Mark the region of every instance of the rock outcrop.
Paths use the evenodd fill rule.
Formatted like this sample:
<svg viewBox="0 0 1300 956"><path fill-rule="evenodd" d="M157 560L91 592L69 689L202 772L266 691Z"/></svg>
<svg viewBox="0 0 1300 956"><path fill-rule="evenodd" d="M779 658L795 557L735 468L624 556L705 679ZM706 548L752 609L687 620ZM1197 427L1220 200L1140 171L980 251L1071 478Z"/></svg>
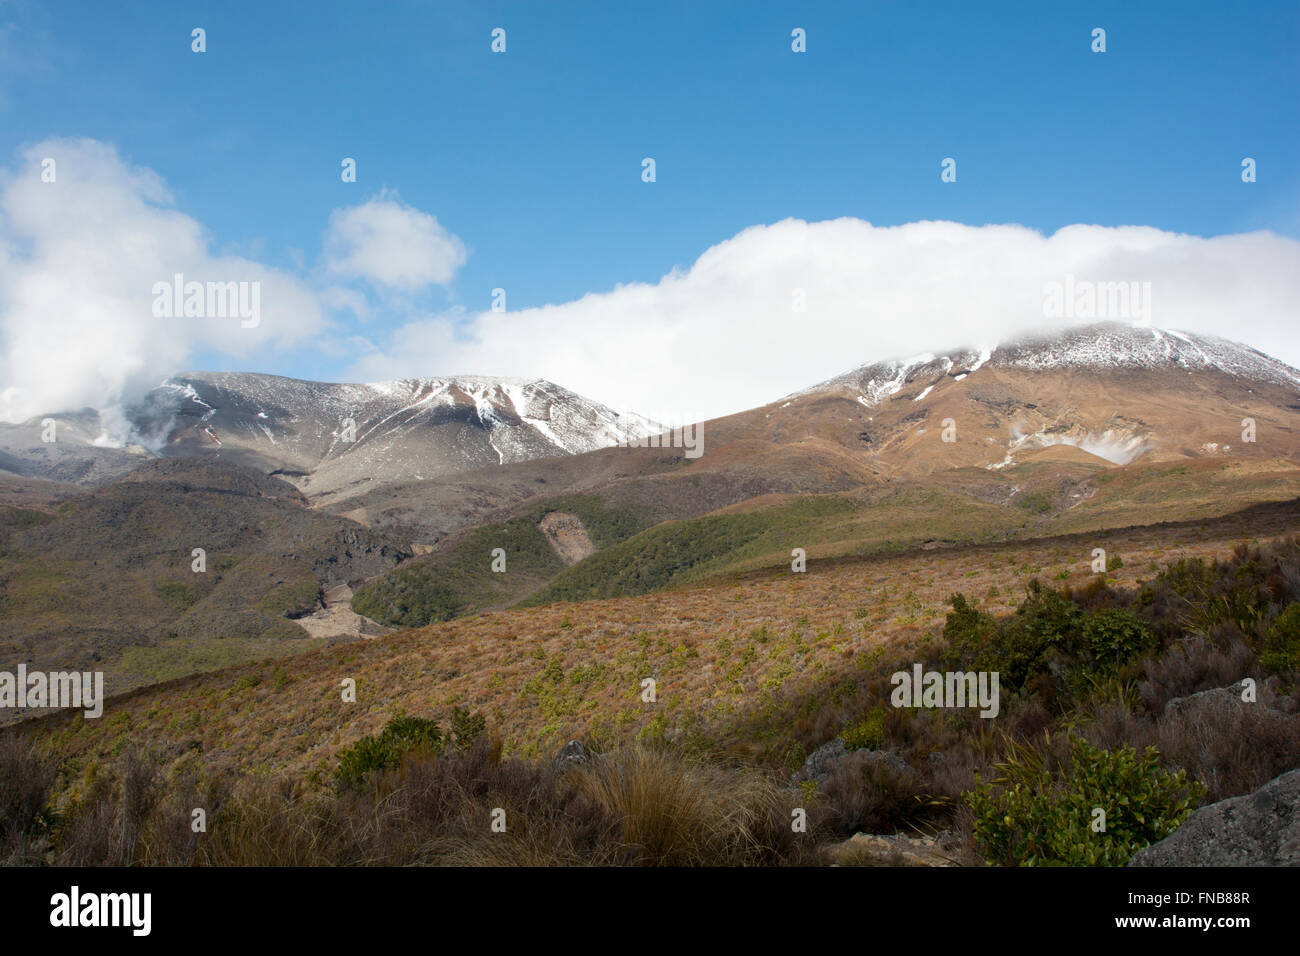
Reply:
<svg viewBox="0 0 1300 956"><path fill-rule="evenodd" d="M1140 851L1130 861L1130 866L1300 866L1300 770L1293 770L1276 778L1253 793L1221 801L1202 808L1191 815L1181 827L1167 838Z"/></svg>

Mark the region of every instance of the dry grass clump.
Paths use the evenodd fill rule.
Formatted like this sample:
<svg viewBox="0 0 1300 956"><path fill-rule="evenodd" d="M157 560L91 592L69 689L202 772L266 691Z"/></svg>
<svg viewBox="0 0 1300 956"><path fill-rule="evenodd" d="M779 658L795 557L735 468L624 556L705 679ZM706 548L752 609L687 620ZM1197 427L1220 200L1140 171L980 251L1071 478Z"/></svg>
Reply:
<svg viewBox="0 0 1300 956"><path fill-rule="evenodd" d="M815 861L817 833L794 832L791 811L802 802L800 793L759 770L718 766L670 752L629 747L569 768L543 761L501 760L499 744L484 736L464 748L407 758L400 770L374 773L358 788L310 790L288 776L246 776L229 788L205 782L196 771L165 776L151 757L133 751L108 768L98 769L35 853L9 861L80 865L204 865L227 866L409 865L495 866L620 865L718 866L786 864ZM195 833L193 810L206 812L206 831Z"/></svg>
<svg viewBox="0 0 1300 956"><path fill-rule="evenodd" d="M725 768L662 750L632 748L598 761L579 772L581 789L607 814L618 822L618 837L622 845L633 852L638 863L650 865L750 865L795 862L803 856L810 836L792 831L792 812L804 804L798 791L778 787L771 776L752 768Z"/></svg>

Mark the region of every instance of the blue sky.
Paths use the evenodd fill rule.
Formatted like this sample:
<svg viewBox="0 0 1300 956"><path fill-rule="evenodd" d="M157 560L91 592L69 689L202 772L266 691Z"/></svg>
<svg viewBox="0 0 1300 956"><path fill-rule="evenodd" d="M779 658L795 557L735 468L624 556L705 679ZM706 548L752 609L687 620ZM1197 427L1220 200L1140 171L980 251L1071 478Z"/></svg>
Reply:
<svg viewBox="0 0 1300 956"><path fill-rule="evenodd" d="M25 145L53 138L94 138L163 177L179 210L205 227L213 247L306 275L318 260L329 214L389 190L464 241L469 256L452 281L404 298L373 296L373 313L354 330L377 344L415 313L487 309L492 287L507 287L511 310L566 302L628 282L654 282L747 227L793 217L811 222L848 216L882 226L939 218L967 224L1018 223L1048 234L1067 224L1142 225L1205 237L1263 229L1300 237L1299 3L1148 3L522 3L350 2L88 3L0 1L5 59L0 69L0 164ZM348 360L306 348L248 358L244 366L308 377L337 377ZM1238 166L1245 155L1257 159L1259 182L1243 185ZM338 162L347 155L358 161L358 183L341 183ZM958 182L941 183L938 163L949 155L958 161ZM490 53L490 30L507 29L507 53ZM194 26L206 28L208 53L189 51ZM1092 28L1107 29L1107 53L1090 51ZM791 53L793 27L807 30L807 54ZM641 159L656 158L657 183L641 182ZM193 365L221 364L218 353L199 349Z"/></svg>

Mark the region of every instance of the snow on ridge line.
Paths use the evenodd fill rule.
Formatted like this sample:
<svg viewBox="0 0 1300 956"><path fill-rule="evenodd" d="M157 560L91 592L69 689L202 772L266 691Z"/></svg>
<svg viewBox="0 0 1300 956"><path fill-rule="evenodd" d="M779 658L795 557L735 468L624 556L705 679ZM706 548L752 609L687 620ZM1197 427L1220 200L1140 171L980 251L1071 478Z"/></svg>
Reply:
<svg viewBox="0 0 1300 956"><path fill-rule="evenodd" d="M536 452L528 432L563 454L579 454L660 430L644 416L615 410L545 379L502 376L425 377L359 384L319 382L251 372L189 372L163 378L137 405L116 410L115 428L103 427L113 409L100 410L102 432L95 444L114 447L139 443L159 452L185 408L205 421L213 415L234 415L240 434L275 445L282 441L279 424L309 421L307 431L289 432L292 445L316 431L314 419L352 418L361 425L358 445L381 434L398 433L422 423L411 417L434 407L468 400L481 425L496 436L488 440L499 462L530 458ZM332 434L321 459L338 454L337 434ZM162 431L155 442L138 433ZM265 410L274 409L276 421L271 420ZM160 430L155 422L167 422Z"/></svg>
<svg viewBox="0 0 1300 956"><path fill-rule="evenodd" d="M391 394L395 391L413 386L430 386L443 388L458 387L466 390L510 386L524 388L531 386L546 386L559 387L545 379L478 375L454 375L452 376L421 376L365 383L361 383L363 387L375 390L385 394Z"/></svg>
<svg viewBox="0 0 1300 956"><path fill-rule="evenodd" d="M1216 369L1227 374L1300 388L1300 371L1251 347L1219 337L1109 322L1067 328L1057 333L1029 335L976 350L968 348L941 353L945 375L956 371L955 379L961 381L986 366L1043 370L1070 367ZM931 352L903 359L888 359L868 364L784 397L788 399L838 387L852 387L867 399L858 399L871 408L901 389L907 374L935 359Z"/></svg>

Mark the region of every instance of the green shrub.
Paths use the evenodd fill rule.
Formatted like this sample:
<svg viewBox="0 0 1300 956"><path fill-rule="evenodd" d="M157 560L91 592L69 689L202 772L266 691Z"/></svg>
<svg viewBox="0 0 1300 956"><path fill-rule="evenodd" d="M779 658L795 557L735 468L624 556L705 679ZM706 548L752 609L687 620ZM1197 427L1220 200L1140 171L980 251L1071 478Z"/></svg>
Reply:
<svg viewBox="0 0 1300 956"><path fill-rule="evenodd" d="M1266 632L1260 664L1269 671L1278 672L1300 670L1300 603L1293 602L1273 621Z"/></svg>
<svg viewBox="0 0 1300 956"><path fill-rule="evenodd" d="M1085 643L1099 669L1106 673L1113 673L1125 664L1137 658L1155 647L1156 635L1146 623L1128 610L1110 608L1094 611L1083 624L1082 632Z"/></svg>
<svg viewBox="0 0 1300 956"><path fill-rule="evenodd" d="M1079 607L1056 591L1043 587L1037 579L1029 581L1027 597L1012 617L999 620L972 608L961 594L951 597L953 609L947 617L944 634L949 644L944 659L947 666L967 670L995 671L999 673L1001 685L1009 690L1021 689L1035 674L1045 671L1048 654L1055 649L1071 655L1077 651L1084 614Z"/></svg>
<svg viewBox="0 0 1300 956"><path fill-rule="evenodd" d="M1016 506L1032 514L1044 514L1054 510L1054 501L1052 496L1045 492L1031 492L1016 497L1013 502Z"/></svg>
<svg viewBox="0 0 1300 956"><path fill-rule="evenodd" d="M438 569L427 564L415 564L403 567L359 588L353 598L352 607L356 612L383 624L414 627L451 619L461 613L465 605L458 593L440 580Z"/></svg>
<svg viewBox="0 0 1300 956"><path fill-rule="evenodd" d="M1037 579L1029 581L1026 598L1018 608L1010 624L1026 632L1029 637L1040 644L1072 647L1084 615L1080 607L1056 590L1044 587Z"/></svg>
<svg viewBox="0 0 1300 956"><path fill-rule="evenodd" d="M434 721L422 718L400 716L391 719L380 734L363 737L352 746L341 751L335 781L343 787L356 787L372 772L397 769L404 754L419 750L439 753L445 745L442 734Z"/></svg>
<svg viewBox="0 0 1300 956"><path fill-rule="evenodd" d="M452 710L449 720L449 726L450 736L457 749L465 750L486 732L486 719L480 712L468 710L456 705Z"/></svg>
<svg viewBox="0 0 1300 956"><path fill-rule="evenodd" d="M973 608L962 593L955 593L949 599L952 609L946 617L944 635L955 662L962 659L973 659L981 653L998 629L998 622L992 616Z"/></svg>
<svg viewBox="0 0 1300 956"><path fill-rule="evenodd" d="M848 750L869 749L879 749L885 742L885 712L883 708L877 707L867 712L860 720L845 727L840 735Z"/></svg>
<svg viewBox="0 0 1300 956"><path fill-rule="evenodd" d="M980 850L991 862L1002 865L1124 866L1137 851L1166 837L1182 824L1206 791L1202 784L1188 779L1184 770L1172 773L1159 766L1159 752L1152 746L1140 755L1131 746L1112 751L1097 749L1078 737L1072 741L1069 772L1051 772L1042 754L1028 747L1014 747L1005 763L997 765L1002 776L990 783L980 782L965 797L974 817L974 834ZM1096 807L1105 811L1104 832L1094 832Z"/></svg>
<svg viewBox="0 0 1300 956"><path fill-rule="evenodd" d="M1233 626L1251 641L1258 625L1268 617L1268 608L1274 597L1265 586L1269 568L1247 555L1241 554L1226 562L1214 561L1208 564L1202 559L1184 559L1168 566L1153 582L1152 604L1166 604L1177 613L1171 615L1177 630L1208 634L1224 626Z"/></svg>
<svg viewBox="0 0 1300 956"><path fill-rule="evenodd" d="M1117 554L1108 554L1106 560L1106 565L1105 570L1109 572L1121 569L1124 565L1122 557Z"/></svg>
<svg viewBox="0 0 1300 956"><path fill-rule="evenodd" d="M544 680L551 683L559 683L564 680L565 674L561 658L557 655L549 659L542 669L541 675Z"/></svg>

